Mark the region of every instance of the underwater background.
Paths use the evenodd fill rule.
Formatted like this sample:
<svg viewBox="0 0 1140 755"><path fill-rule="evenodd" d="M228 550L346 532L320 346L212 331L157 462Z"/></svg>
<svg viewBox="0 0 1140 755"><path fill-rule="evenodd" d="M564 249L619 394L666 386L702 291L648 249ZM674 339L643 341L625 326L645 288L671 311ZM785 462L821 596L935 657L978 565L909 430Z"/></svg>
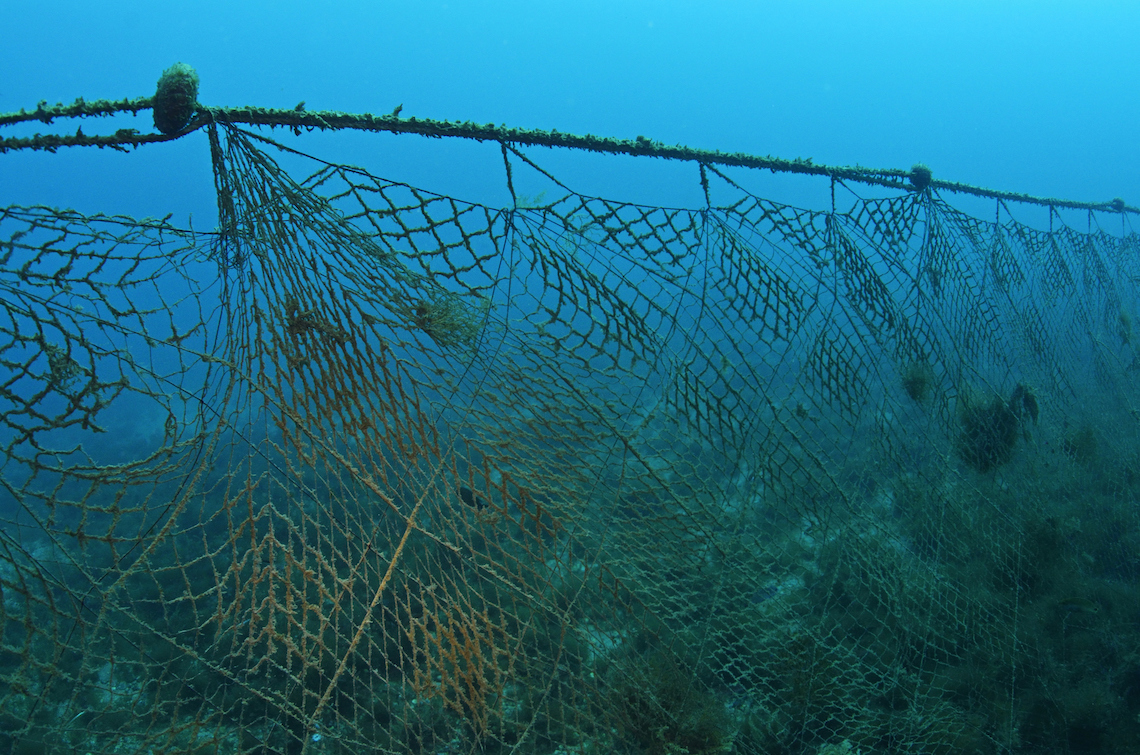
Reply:
<svg viewBox="0 0 1140 755"><path fill-rule="evenodd" d="M1138 257L1140 9L1128 2L205 3L190 5L50 3L5 8L0 38L0 114L71 101L152 96L159 76L197 78L198 116L177 139L128 149L0 149L0 751L31 753L702 753L1140 753L1140 434ZM616 138L648 151L675 144L859 169L827 177L499 142L287 126L289 115L324 111L453 121ZM3 121L0 138L155 130L150 109L102 118ZM1062 200L1055 204L952 191L939 180ZM243 127L238 106L273 108L282 128Z"/></svg>
<svg viewBox="0 0 1140 755"><path fill-rule="evenodd" d="M6 9L0 54L0 111L33 108L36 103L136 96L152 91L158 72L181 60L200 72L204 103L289 108L304 100L309 110L386 113L403 103L403 115L631 138L639 134L667 144L814 160L819 164L906 168L923 161L937 177L991 188L1085 201L1136 200L1139 152L1133 136L1140 113L1140 95L1132 85L1140 64L1131 44L1140 28L1140 10L1125 0L870 2L519 2L238 3L200 2L191 7L141 3L13 3ZM98 198L99 209L163 216L172 210L163 193L173 191L204 218L213 206L208 177L192 143L179 143L156 155L8 155L2 167L2 194L45 201L66 186L67 203L80 209ZM478 179L440 157L418 168L425 177L456 181L457 190L484 190Z"/></svg>

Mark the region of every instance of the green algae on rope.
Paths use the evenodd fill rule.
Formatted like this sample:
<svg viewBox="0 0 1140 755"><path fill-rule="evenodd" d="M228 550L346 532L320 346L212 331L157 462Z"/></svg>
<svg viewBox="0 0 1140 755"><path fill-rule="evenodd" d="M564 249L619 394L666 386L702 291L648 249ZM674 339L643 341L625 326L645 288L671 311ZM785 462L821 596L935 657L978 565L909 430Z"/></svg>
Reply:
<svg viewBox="0 0 1140 755"><path fill-rule="evenodd" d="M0 152L25 149L53 151L65 146L107 147L118 150L181 137L213 121L225 123L289 128L299 135L302 130L354 130L417 134L435 138L453 137L507 144L570 148L600 153L621 154L696 162L700 165L722 165L818 176L914 192L936 190L1049 207L1120 213L1140 213L1140 208L1129 206L1120 197L1104 202L1079 202L983 188L960 182L934 180L930 168L920 163L909 169L876 169L815 164L810 158L792 160L737 152L731 153L665 144L639 135L632 141L603 136L566 134L557 130L523 129L504 126L401 117L402 104L386 115L305 110L303 103L291 109L248 107L208 108L196 103L198 76L191 66L179 62L162 73L155 97L114 101L98 100L89 103L81 98L70 105L48 106L41 101L35 111L0 114L0 126L35 120L50 124L56 118L98 116L155 108L155 124L161 134L142 134L133 129L121 129L109 136L88 136L80 129L73 135L36 135L24 138L0 138Z"/></svg>

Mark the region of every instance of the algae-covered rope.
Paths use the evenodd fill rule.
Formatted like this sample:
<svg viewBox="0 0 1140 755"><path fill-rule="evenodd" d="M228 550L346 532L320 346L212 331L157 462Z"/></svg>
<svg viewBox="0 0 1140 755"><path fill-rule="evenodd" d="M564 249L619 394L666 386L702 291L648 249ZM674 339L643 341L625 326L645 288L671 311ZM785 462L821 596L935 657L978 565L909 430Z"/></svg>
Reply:
<svg viewBox="0 0 1140 755"><path fill-rule="evenodd" d="M31 137L0 138L0 152L25 149L51 151L70 146L94 146L121 150L181 137L213 121L250 125L289 128L298 134L303 130L355 130L416 134L436 138L454 137L505 144L543 146L695 162L701 165L722 165L818 176L910 191L934 190L1050 207L1140 214L1140 208L1129 206L1120 197L1104 202L1082 202L988 189L967 184L933 179L930 169L920 164L910 169L878 169L822 165L807 159L788 159L666 145L639 135L633 140L502 126L401 117L401 105L385 116L306 110L302 102L292 109L245 107L204 107L196 102L198 78L193 69L180 62L163 73L155 97L112 101L79 99L69 105L46 106L42 101L34 111L0 114L0 126L34 120L49 124L57 118L104 116L153 108L159 133L144 134L132 129L122 129L109 136L86 135L80 127L74 135L35 135Z"/></svg>

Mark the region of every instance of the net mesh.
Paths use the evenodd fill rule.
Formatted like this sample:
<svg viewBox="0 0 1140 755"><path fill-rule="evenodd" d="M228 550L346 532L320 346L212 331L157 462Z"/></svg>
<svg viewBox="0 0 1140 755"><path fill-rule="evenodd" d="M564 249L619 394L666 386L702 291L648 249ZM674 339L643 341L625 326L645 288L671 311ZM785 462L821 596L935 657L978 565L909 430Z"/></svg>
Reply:
<svg viewBox="0 0 1140 755"><path fill-rule="evenodd" d="M1138 276L1138 236L1061 224L1039 231L1003 214L981 221L928 187L851 201L847 210L807 211L755 196L709 165L701 178L730 200L696 210L650 207L578 195L502 208L470 203L325 161L301 179L266 138L219 120L208 127L218 203L218 231L203 235L163 222L21 206L0 207L0 742L11 752L200 753L790 753L1127 752L1140 737L1140 565L1132 288Z"/></svg>

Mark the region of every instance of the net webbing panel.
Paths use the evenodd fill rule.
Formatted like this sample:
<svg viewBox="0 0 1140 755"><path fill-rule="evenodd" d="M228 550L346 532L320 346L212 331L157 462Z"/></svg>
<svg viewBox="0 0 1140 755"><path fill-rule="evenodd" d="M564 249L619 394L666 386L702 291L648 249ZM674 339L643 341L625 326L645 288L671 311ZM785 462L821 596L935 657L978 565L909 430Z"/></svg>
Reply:
<svg viewBox="0 0 1140 755"><path fill-rule="evenodd" d="M881 753L1125 752L1140 735L1140 522L1133 322L1139 246L1125 203L1084 204L993 193L997 216L973 218L949 202L964 187L934 181L928 171L861 171L585 137L368 116L196 108L166 133L2 139L0 150L135 145L206 132L218 199L217 231L196 233L170 223L25 205L0 207L0 749L16 752L167 753ZM695 209L648 207L577 194L492 208L317 159L307 176L292 169L303 157L241 123L298 129L360 127L499 141L511 197L520 171L542 170L522 146L545 143L697 161L705 195L730 198ZM725 164L825 175L849 201L828 211L803 210L754 195L731 179ZM1088 228L1072 229L1050 210L1048 231L1023 225L1007 209L1022 200L1087 210ZM1 124L149 108L151 100L89 103L0 117ZM863 197L852 187L867 184L886 197Z"/></svg>

